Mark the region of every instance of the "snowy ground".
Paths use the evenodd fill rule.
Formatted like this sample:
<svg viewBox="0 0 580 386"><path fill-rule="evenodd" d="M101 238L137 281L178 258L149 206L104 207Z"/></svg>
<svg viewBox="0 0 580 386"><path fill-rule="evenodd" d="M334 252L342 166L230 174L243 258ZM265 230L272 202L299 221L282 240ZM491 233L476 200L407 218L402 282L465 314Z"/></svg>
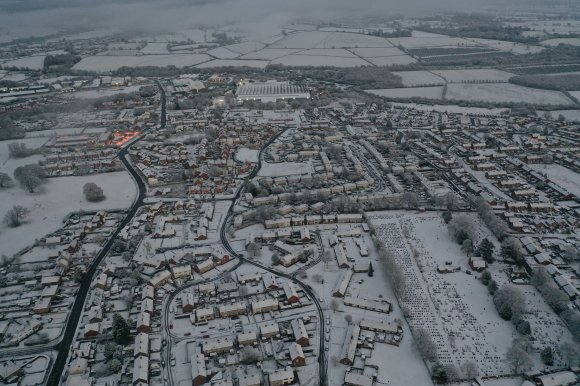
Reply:
<svg viewBox="0 0 580 386"><path fill-rule="evenodd" d="M445 84L445 80L439 76L431 72L427 71L402 71L392 73L401 77L403 85L407 87L432 86L437 86Z"/></svg>
<svg viewBox="0 0 580 386"><path fill-rule="evenodd" d="M432 72L444 78L448 82L453 83L468 82L472 81L477 82L487 81L502 82L507 82L514 74L499 70L491 69L467 69L465 70L435 70Z"/></svg>
<svg viewBox="0 0 580 386"><path fill-rule="evenodd" d="M114 208L128 208L132 203L136 194L136 188L128 173L124 171L89 176L67 177L60 177L48 179L46 184L42 186L43 192L31 194L17 186L0 191L0 211L2 215L14 205L20 205L31 210L28 222L17 228L7 228L4 224L0 225L0 242L3 254L10 255L15 253L32 243L32 240L41 238L61 227L63 218L70 212L81 210L96 210ZM82 186L88 182L94 182L102 188L107 198L103 202L91 203L86 201L82 192Z"/></svg>
<svg viewBox="0 0 580 386"><path fill-rule="evenodd" d="M134 85L136 86L121 87L123 88L86 90L75 92L71 95L78 99L96 99L100 98L113 96L118 94L138 92L142 85Z"/></svg>
<svg viewBox="0 0 580 386"><path fill-rule="evenodd" d="M199 64L195 67L201 68L224 67L246 67L259 68L264 69L268 65L268 61L262 60L252 60L230 59L217 59L213 60Z"/></svg>
<svg viewBox="0 0 580 386"><path fill-rule="evenodd" d="M393 106L403 107L416 109L422 111L432 111L452 113L463 114L486 115L493 116L506 114L510 109L494 108L486 108L470 107L466 107L455 105L430 105L411 103L392 103Z"/></svg>
<svg viewBox="0 0 580 386"><path fill-rule="evenodd" d="M404 88L386 89L366 90L366 92L380 96L398 99L406 99L415 97L417 98L438 99L442 99L443 95L444 87L442 86L437 86L433 87L416 87Z"/></svg>
<svg viewBox="0 0 580 386"><path fill-rule="evenodd" d="M558 115L563 115L567 121L580 121L580 110L555 110L553 111L548 111L548 112L552 118L552 119L556 119L560 116ZM546 111L538 111L538 115L542 116L545 112Z"/></svg>
<svg viewBox="0 0 580 386"><path fill-rule="evenodd" d="M41 55L37 56L22 57L2 63L2 66L7 67L14 67L22 69L38 70L42 70L44 66L44 61L47 55Z"/></svg>
<svg viewBox="0 0 580 386"><path fill-rule="evenodd" d="M246 148L239 148L236 153L235 155L235 159L243 162L246 161L252 162L254 163L258 162L258 158L259 152L260 151Z"/></svg>
<svg viewBox="0 0 580 386"><path fill-rule="evenodd" d="M449 84L444 98L448 100L465 101L478 101L500 103L521 102L539 105L569 105L573 107L574 103L562 93L557 91L539 90L511 84Z"/></svg>
<svg viewBox="0 0 580 386"><path fill-rule="evenodd" d="M532 164L529 166L543 174L547 174L548 178L564 188L576 196L580 196L580 175L577 173L563 166L556 164L545 165L539 164Z"/></svg>
<svg viewBox="0 0 580 386"><path fill-rule="evenodd" d="M165 55L153 55L131 56L91 56L83 58L81 61L73 66L73 70L80 70L100 72L107 72L114 71L122 67L137 67L154 66L163 67L172 65L181 68L195 65L212 59L208 55L202 54L167 54Z"/></svg>
<svg viewBox="0 0 580 386"><path fill-rule="evenodd" d="M263 162L258 176L270 176L274 177L290 175L306 174L310 174L314 173L314 169L310 163L296 163L292 162L270 163Z"/></svg>
<svg viewBox="0 0 580 386"><path fill-rule="evenodd" d="M551 46L557 46L561 44L564 44L576 46L580 46L580 38L560 38L556 39L551 39L545 40L541 42L542 45Z"/></svg>

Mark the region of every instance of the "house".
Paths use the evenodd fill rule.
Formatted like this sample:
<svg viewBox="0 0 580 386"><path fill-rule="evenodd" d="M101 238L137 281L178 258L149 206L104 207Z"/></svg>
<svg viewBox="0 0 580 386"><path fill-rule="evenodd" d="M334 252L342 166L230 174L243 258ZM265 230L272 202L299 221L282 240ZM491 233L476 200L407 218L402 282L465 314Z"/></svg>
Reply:
<svg viewBox="0 0 580 386"><path fill-rule="evenodd" d="M259 301L258 301L251 303L252 310L253 314L265 313L267 312L274 311L278 310L279 306L278 301L274 299L267 299Z"/></svg>
<svg viewBox="0 0 580 386"><path fill-rule="evenodd" d="M87 338L92 338L98 336L100 333L100 323L91 323L86 325L85 324L84 333L84 337Z"/></svg>
<svg viewBox="0 0 580 386"><path fill-rule="evenodd" d="M360 334L360 327L357 325L350 325L346 337L351 336L350 340L345 340L342 350L341 358L340 363L350 366L352 366L354 363L356 352L357 347Z"/></svg>
<svg viewBox="0 0 580 386"><path fill-rule="evenodd" d="M306 347L310 345L309 341L309 337L302 319L293 319L291 322L292 331L296 342L302 347Z"/></svg>
<svg viewBox="0 0 580 386"><path fill-rule="evenodd" d="M147 333L150 332L151 318L151 314L147 312L141 311L138 316L137 319L137 323L136 327L138 332L143 332Z"/></svg>
<svg viewBox="0 0 580 386"><path fill-rule="evenodd" d="M181 294L182 313L189 313L193 312L197 302L194 296L191 292L185 292Z"/></svg>
<svg viewBox="0 0 580 386"><path fill-rule="evenodd" d="M196 321L199 322L205 322L211 320L213 320L215 317L214 313L214 309L210 307L206 307L208 308L200 308L196 310Z"/></svg>
<svg viewBox="0 0 580 386"><path fill-rule="evenodd" d="M223 338L225 339L206 340L202 342L202 349L204 354L218 353L222 353L230 351L234 347L233 340L227 338Z"/></svg>
<svg viewBox="0 0 580 386"><path fill-rule="evenodd" d="M280 334L280 331L278 323L274 322L273 322L260 326L260 334L263 340L264 339L274 337Z"/></svg>
<svg viewBox="0 0 580 386"><path fill-rule="evenodd" d="M284 282L283 284L283 288L285 295L287 299L290 304L296 303L300 301L300 296L299 296L295 287L294 283L290 282Z"/></svg>
<svg viewBox="0 0 580 386"><path fill-rule="evenodd" d="M134 358L136 358L140 356L149 356L149 336L147 333L141 332L140 331L135 338L134 349Z"/></svg>
<svg viewBox="0 0 580 386"><path fill-rule="evenodd" d="M484 258L471 256L469 259L469 264L472 270L477 271L475 272L480 272L484 271L487 267L486 261L483 259Z"/></svg>
<svg viewBox="0 0 580 386"><path fill-rule="evenodd" d="M134 362L133 373L133 381L132 383L134 386L140 384L149 384L149 358L146 356L141 356L136 358Z"/></svg>
<svg viewBox="0 0 580 386"><path fill-rule="evenodd" d="M252 345L256 343L257 341L257 336L256 332L251 331L253 332L249 332L238 334L237 336L238 344L243 346L248 345Z"/></svg>
<svg viewBox="0 0 580 386"><path fill-rule="evenodd" d="M305 366L306 362L304 353L302 348L299 344L294 342L290 344L289 348L289 352L290 358L294 367Z"/></svg>
<svg viewBox="0 0 580 386"><path fill-rule="evenodd" d="M279 386L288 385L293 383L295 378L292 368L287 368L282 370L278 370L270 374L269 377L270 386Z"/></svg>
<svg viewBox="0 0 580 386"><path fill-rule="evenodd" d="M333 296L336 297L344 297L346 294L350 281L352 277L353 273L351 270L348 270L343 273L341 278L338 282L333 292Z"/></svg>
<svg viewBox="0 0 580 386"><path fill-rule="evenodd" d="M188 351L190 357L191 369L190 367L192 382L192 386L198 386L203 384L207 381L208 375L205 362L205 356L200 352L198 347L191 348L188 346L189 350Z"/></svg>
<svg viewBox="0 0 580 386"><path fill-rule="evenodd" d="M241 301L231 304L220 305L219 308L220 317L224 318L229 317L237 316L246 314L247 310L247 306L245 302Z"/></svg>
<svg viewBox="0 0 580 386"><path fill-rule="evenodd" d="M351 372L347 372L345 375L344 381L344 385L349 386L372 386L373 384L373 380L367 376L363 374L360 374Z"/></svg>

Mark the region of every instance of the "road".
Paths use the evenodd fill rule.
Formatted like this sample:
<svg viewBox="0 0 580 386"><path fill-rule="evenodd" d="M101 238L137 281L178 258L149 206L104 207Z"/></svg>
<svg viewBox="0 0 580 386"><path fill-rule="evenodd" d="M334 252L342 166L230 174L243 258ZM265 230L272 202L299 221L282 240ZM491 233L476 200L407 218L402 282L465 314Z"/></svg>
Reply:
<svg viewBox="0 0 580 386"><path fill-rule="evenodd" d="M82 315L85 301L89 292L91 284L99 266L107 255L116 238L122 229L132 221L139 208L143 205L143 201L146 195L146 187L141 177L133 167L127 158L128 151L131 146L142 138L145 134L142 134L124 147L119 151L118 156L121 161L134 180L138 188L138 194L133 204L122 221L93 261L80 284L79 289L72 307L61 341L53 347L58 353L55 361L47 381L47 385L52 386L58 386L63 375L71 346L75 338L77 327ZM166 107L165 92L158 80L156 83L160 89L161 109L159 129L164 129L166 122Z"/></svg>
<svg viewBox="0 0 580 386"><path fill-rule="evenodd" d="M227 238L227 225L234 212L235 205L241 196L244 189L242 186L238 191L222 224L220 231L220 238L222 243L231 255L236 257L242 262L255 266L273 274L287 279L299 286L311 299L316 307L320 322L319 360L319 385L327 385L327 364L326 353L324 345L325 341L325 326L324 313L316 295L310 286L302 282L291 274L280 272L270 267L249 259L244 258L243 256L236 253L231 246ZM255 177L261 168L263 160L263 153L267 148L271 144L281 135L286 131L284 130L268 141L262 148L259 153L257 165L247 178L248 181Z"/></svg>

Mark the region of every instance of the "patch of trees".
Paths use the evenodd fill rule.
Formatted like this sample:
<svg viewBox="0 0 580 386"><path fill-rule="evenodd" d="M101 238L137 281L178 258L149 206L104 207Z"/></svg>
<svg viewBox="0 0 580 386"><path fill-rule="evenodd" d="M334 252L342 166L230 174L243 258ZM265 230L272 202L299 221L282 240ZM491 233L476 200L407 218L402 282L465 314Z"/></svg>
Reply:
<svg viewBox="0 0 580 386"><path fill-rule="evenodd" d="M397 29L390 31L385 31L381 29L377 29L379 30L373 30L366 33L367 35L383 37L388 38L407 37L411 37L412 35L412 31L407 29Z"/></svg>
<svg viewBox="0 0 580 386"><path fill-rule="evenodd" d="M512 77L508 82L515 84L528 87L549 90L572 91L580 89L580 75L527 75Z"/></svg>
<svg viewBox="0 0 580 386"><path fill-rule="evenodd" d="M494 295L497 291L498 290L498 286L497 282L493 279L491 273L488 271L484 271L480 279L482 283L482 284L486 286L490 295Z"/></svg>
<svg viewBox="0 0 580 386"><path fill-rule="evenodd" d="M6 116L2 116L4 117L0 117L0 141L4 140L15 139L20 139L25 137L25 131L20 127L15 125L10 117Z"/></svg>
<svg viewBox="0 0 580 386"><path fill-rule="evenodd" d="M497 216L493 211L492 207L486 202L484 198L478 196L470 195L468 197L468 201L477 211L480 217L496 237L501 241L506 237L509 231L509 228L506 223Z"/></svg>
<svg viewBox="0 0 580 386"><path fill-rule="evenodd" d="M77 63L81 60L80 56L69 53L64 53L66 54L48 55L46 56L43 67L45 72L60 72L65 71L73 67Z"/></svg>
<svg viewBox="0 0 580 386"><path fill-rule="evenodd" d="M113 338L116 343L120 345L126 345L130 340L130 328L126 320L122 316L118 314L114 314L113 318L112 329Z"/></svg>
<svg viewBox="0 0 580 386"><path fill-rule="evenodd" d="M101 201L105 199L105 196L102 188L97 185L96 183L90 182L86 183L83 187L83 194L84 194L87 201L92 202L97 202Z"/></svg>
<svg viewBox="0 0 580 386"><path fill-rule="evenodd" d="M20 226L27 217L30 212L28 209L23 207L19 205L14 205L5 215L3 221L8 227L13 228Z"/></svg>
<svg viewBox="0 0 580 386"><path fill-rule="evenodd" d="M43 168L37 164L30 164L26 165L17 167L14 171L14 179L18 181L23 188L27 189L30 193L34 193L37 188L43 183L46 177L46 174Z"/></svg>
<svg viewBox="0 0 580 386"><path fill-rule="evenodd" d="M514 263L521 266L524 262L524 252L523 247L520 241L513 237L508 237L503 240L501 246L501 254L505 261Z"/></svg>
<svg viewBox="0 0 580 386"><path fill-rule="evenodd" d="M525 311L525 296L517 287L507 285L501 288L495 293L493 298L494 304L501 318L509 321L511 320L519 334L526 336L531 335L531 326L529 322L524 319L523 315Z"/></svg>
<svg viewBox="0 0 580 386"><path fill-rule="evenodd" d="M11 177L5 173L0 172L0 188L8 188L13 186L13 182Z"/></svg>
<svg viewBox="0 0 580 386"><path fill-rule="evenodd" d="M533 363L530 354L531 344L528 338L516 338L512 343L512 345L505 354L505 358L511 369L515 374L519 374L524 371L531 367Z"/></svg>
<svg viewBox="0 0 580 386"><path fill-rule="evenodd" d="M38 153L38 149L28 149L26 144L24 143L15 142L9 144L8 147L10 157L15 158L25 158L31 155Z"/></svg>
<svg viewBox="0 0 580 386"><path fill-rule="evenodd" d="M494 244L488 239L484 238L477 247L475 251L475 254L482 257L485 261L489 264L493 263L495 260L493 255L495 248Z"/></svg>

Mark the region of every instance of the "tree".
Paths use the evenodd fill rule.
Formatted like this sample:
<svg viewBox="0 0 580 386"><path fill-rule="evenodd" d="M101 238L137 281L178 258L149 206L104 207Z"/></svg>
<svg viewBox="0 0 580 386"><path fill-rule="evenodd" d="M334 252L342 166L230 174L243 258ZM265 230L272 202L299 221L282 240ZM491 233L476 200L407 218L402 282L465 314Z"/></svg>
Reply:
<svg viewBox="0 0 580 386"><path fill-rule="evenodd" d="M477 248L475 253L480 256L489 264L493 263L495 260L493 256L493 254L495 247L493 243L488 239L484 238L480 243Z"/></svg>
<svg viewBox="0 0 580 386"><path fill-rule="evenodd" d="M506 303L504 303L499 307L498 311L501 318L508 321L512 319L513 313L513 311L510 305Z"/></svg>
<svg viewBox="0 0 580 386"><path fill-rule="evenodd" d="M14 205L5 215L3 220L5 224L9 227L14 228L20 226L25 218L27 217L30 211L26 208L19 205Z"/></svg>
<svg viewBox="0 0 580 386"><path fill-rule="evenodd" d="M261 248L258 244L254 242L250 242L247 246L246 249L251 257L256 257L260 255L261 253Z"/></svg>
<svg viewBox="0 0 580 386"><path fill-rule="evenodd" d="M435 346L433 342L430 333L426 329L422 328L418 328L415 330L414 337L415 345L423 358L428 361L433 362L437 359L437 355Z"/></svg>
<svg viewBox="0 0 580 386"><path fill-rule="evenodd" d="M552 286L552 284L548 282L538 288L542 294L546 302L555 312L559 314L563 312L568 309L569 297L559 289Z"/></svg>
<svg viewBox="0 0 580 386"><path fill-rule="evenodd" d="M453 217L451 212L449 211L445 211L442 213L442 217L445 223L447 224L451 221Z"/></svg>
<svg viewBox="0 0 580 386"><path fill-rule="evenodd" d="M519 289L510 285L505 285L494 294L493 301L501 317L506 320L510 320L516 314L520 315L525 312L525 297Z"/></svg>
<svg viewBox="0 0 580 386"><path fill-rule="evenodd" d="M352 319L353 321L352 315L348 314L344 315L344 318L348 325L351 325L352 323Z"/></svg>
<svg viewBox="0 0 580 386"><path fill-rule="evenodd" d="M449 222L448 227L450 234L460 246L466 239L475 239L475 226L472 218L465 215L462 215L455 217Z"/></svg>
<svg viewBox="0 0 580 386"><path fill-rule="evenodd" d="M279 265L280 263L280 255L276 252L274 252L271 257L272 265L273 266Z"/></svg>
<svg viewBox="0 0 580 386"><path fill-rule="evenodd" d="M487 287L488 287L488 290L489 294L494 295L498 289L498 285L496 281L492 279L491 279Z"/></svg>
<svg viewBox="0 0 580 386"><path fill-rule="evenodd" d="M431 370L433 380L438 384L442 384L447 383L449 379L446 367L441 364L438 362L433 365L433 366Z"/></svg>
<svg viewBox="0 0 580 386"><path fill-rule="evenodd" d="M372 265L372 263L369 263L368 275L369 277L373 277L374 273L374 269Z"/></svg>
<svg viewBox="0 0 580 386"><path fill-rule="evenodd" d="M468 238L462 241L461 248L464 253L469 256L472 253L474 249L472 240L469 238Z"/></svg>
<svg viewBox="0 0 580 386"><path fill-rule="evenodd" d="M479 374L479 370L476 364L475 363L471 361L466 361L468 362L464 362L461 366L461 370L463 371L465 378L469 379L473 379L477 377Z"/></svg>
<svg viewBox="0 0 580 386"><path fill-rule="evenodd" d="M109 370L111 374L115 374L119 372L121 370L122 366L121 360L114 358L108 362L108 370Z"/></svg>
<svg viewBox="0 0 580 386"><path fill-rule="evenodd" d="M13 184L12 179L5 173L1 173L0 171L0 188L8 188L12 186Z"/></svg>
<svg viewBox="0 0 580 386"><path fill-rule="evenodd" d="M130 329L128 324L122 316L118 314L114 314L113 319L112 328L113 338L117 344L124 345L128 343L130 339Z"/></svg>
<svg viewBox="0 0 580 386"><path fill-rule="evenodd" d="M492 279L491 273L488 271L484 271L482 274L481 278L482 284L486 285L487 286Z"/></svg>
<svg viewBox="0 0 580 386"><path fill-rule="evenodd" d="M96 184L97 183L95 183L91 182L87 183L83 186L83 194L84 194L87 201L92 202L97 202L101 201L105 199L105 196L103 192L103 189Z"/></svg>
<svg viewBox="0 0 580 386"><path fill-rule="evenodd" d="M34 193L36 188L41 185L46 175L45 171L37 164L27 164L29 165L20 166L15 169L13 174L15 179L20 183L22 187L26 188L30 193Z"/></svg>
<svg viewBox="0 0 580 386"><path fill-rule="evenodd" d="M518 314L513 317L513 322L516 327L517 332L522 335L527 336L531 335L531 326L529 322L523 319L521 315Z"/></svg>
<svg viewBox="0 0 580 386"><path fill-rule="evenodd" d="M505 358L513 372L516 374L518 374L528 368L532 365L532 361L528 353L514 340L511 347L506 353Z"/></svg>
<svg viewBox="0 0 580 386"><path fill-rule="evenodd" d="M34 153L34 150L32 150L28 149L25 143L17 143L13 142L15 143L10 143L8 146L10 157L15 158L24 158L29 156Z"/></svg>
<svg viewBox="0 0 580 386"><path fill-rule="evenodd" d="M333 299L331 302L330 307L333 312L335 312L339 311L340 307L340 304L337 299Z"/></svg>
<svg viewBox="0 0 580 386"><path fill-rule="evenodd" d="M516 239L512 237L508 237L502 242L501 247L501 253L504 259L513 261L517 264L523 263L524 254L522 246L520 242Z"/></svg>
<svg viewBox="0 0 580 386"><path fill-rule="evenodd" d="M554 363L554 353L552 348L548 346L541 351L541 358L544 364L548 366L552 366Z"/></svg>

